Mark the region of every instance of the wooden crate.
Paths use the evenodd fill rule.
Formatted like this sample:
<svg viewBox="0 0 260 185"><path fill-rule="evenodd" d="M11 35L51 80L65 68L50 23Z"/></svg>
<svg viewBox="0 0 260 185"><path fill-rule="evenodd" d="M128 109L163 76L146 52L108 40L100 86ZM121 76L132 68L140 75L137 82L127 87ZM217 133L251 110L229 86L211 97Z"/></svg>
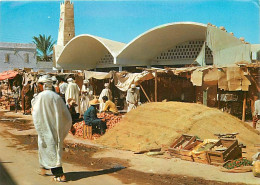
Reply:
<svg viewBox="0 0 260 185"><path fill-rule="evenodd" d="M212 148L216 147L214 146L218 146L222 145L227 148L226 150L222 151L212 151L207 152L209 163L215 165L220 165L222 166L226 161L231 160L233 160L242 157L242 149L239 147L238 142L237 140L233 139L220 139Z"/></svg>
<svg viewBox="0 0 260 185"><path fill-rule="evenodd" d="M195 139L197 138L194 136L187 135L183 135L175 141L168 150L172 156L174 156L180 158L184 160L191 161L193 161L193 157L192 156L190 153L193 148L199 144L199 141ZM202 142L201 140L200 142Z"/></svg>
<svg viewBox="0 0 260 185"><path fill-rule="evenodd" d="M215 145L212 145L212 146L207 149L208 150L203 150L199 152L193 152L192 154L194 161L195 162L207 164L209 164L208 153L207 155L208 151ZM200 146L197 148L195 148L196 151L200 148L207 145L208 144L210 144L208 143L206 144L204 144Z"/></svg>
<svg viewBox="0 0 260 185"><path fill-rule="evenodd" d="M204 152L197 153L193 153L192 155L194 162L202 163L207 164L209 164L208 155L207 156L207 151L202 151Z"/></svg>
<svg viewBox="0 0 260 185"><path fill-rule="evenodd" d="M92 126L89 126L85 124L85 123L84 121L83 130L83 138L85 139L86 138L91 140L92 138Z"/></svg>

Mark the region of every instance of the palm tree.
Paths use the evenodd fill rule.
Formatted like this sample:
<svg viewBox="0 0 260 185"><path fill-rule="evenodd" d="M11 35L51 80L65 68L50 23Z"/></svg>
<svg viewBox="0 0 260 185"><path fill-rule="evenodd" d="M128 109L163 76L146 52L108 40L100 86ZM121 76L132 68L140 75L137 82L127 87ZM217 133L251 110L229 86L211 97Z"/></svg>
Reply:
<svg viewBox="0 0 260 185"><path fill-rule="evenodd" d="M51 56L53 50L53 46L55 43L51 37L51 35L47 37L47 36L39 34L39 36L38 37L34 36L33 39L33 43L36 44L37 50L37 60L48 61L50 61L52 57Z"/></svg>

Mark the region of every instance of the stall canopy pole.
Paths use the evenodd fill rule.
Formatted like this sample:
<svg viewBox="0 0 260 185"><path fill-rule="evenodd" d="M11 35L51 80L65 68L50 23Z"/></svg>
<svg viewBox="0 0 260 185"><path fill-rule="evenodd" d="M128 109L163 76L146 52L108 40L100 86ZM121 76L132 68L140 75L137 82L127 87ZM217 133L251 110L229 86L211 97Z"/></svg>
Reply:
<svg viewBox="0 0 260 185"><path fill-rule="evenodd" d="M244 93L243 106L242 120L244 123L245 119L246 105L246 90Z"/></svg>
<svg viewBox="0 0 260 185"><path fill-rule="evenodd" d="M151 102L144 89L142 85L140 83L140 86L143 92L147 99L149 103Z"/></svg>
<svg viewBox="0 0 260 185"><path fill-rule="evenodd" d="M157 80L158 82L157 77L157 71L155 71L155 102L157 102Z"/></svg>

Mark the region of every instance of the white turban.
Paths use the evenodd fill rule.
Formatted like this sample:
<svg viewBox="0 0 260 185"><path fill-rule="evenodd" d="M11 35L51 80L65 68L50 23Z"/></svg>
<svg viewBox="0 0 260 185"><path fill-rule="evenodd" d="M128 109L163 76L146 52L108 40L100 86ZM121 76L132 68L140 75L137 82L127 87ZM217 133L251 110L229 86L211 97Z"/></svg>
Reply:
<svg viewBox="0 0 260 185"><path fill-rule="evenodd" d="M85 84L89 83L89 80L84 80L83 83Z"/></svg>
<svg viewBox="0 0 260 185"><path fill-rule="evenodd" d="M49 75L45 75L41 77L40 77L38 82L44 83L44 90L52 90L52 79Z"/></svg>
<svg viewBox="0 0 260 185"><path fill-rule="evenodd" d="M136 88L136 86L137 85L133 84L131 86L132 89Z"/></svg>
<svg viewBox="0 0 260 185"><path fill-rule="evenodd" d="M51 80L52 78L52 81L57 81L57 80L56 76L52 76Z"/></svg>
<svg viewBox="0 0 260 185"><path fill-rule="evenodd" d="M109 87L109 83L105 83L104 85L105 87Z"/></svg>
<svg viewBox="0 0 260 185"><path fill-rule="evenodd" d="M67 82L72 82L73 80L74 79L71 78L67 79Z"/></svg>

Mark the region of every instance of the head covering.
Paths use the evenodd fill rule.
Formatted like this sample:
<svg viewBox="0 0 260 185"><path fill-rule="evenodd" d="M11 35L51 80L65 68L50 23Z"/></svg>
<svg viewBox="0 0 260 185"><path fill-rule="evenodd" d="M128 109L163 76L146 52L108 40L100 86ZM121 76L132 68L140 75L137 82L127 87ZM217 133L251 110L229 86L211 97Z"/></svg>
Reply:
<svg viewBox="0 0 260 185"><path fill-rule="evenodd" d="M77 106L75 99L71 98L70 97L67 101L70 106L75 105L73 106Z"/></svg>
<svg viewBox="0 0 260 185"><path fill-rule="evenodd" d="M94 99L90 101L89 104L92 105L96 105L100 104L100 103L98 99Z"/></svg>
<svg viewBox="0 0 260 185"><path fill-rule="evenodd" d="M44 90L51 90L52 88L52 79L49 75L45 75L41 77L40 77L38 81L40 83L44 83L44 88L43 86Z"/></svg>
<svg viewBox="0 0 260 185"><path fill-rule="evenodd" d="M68 78L67 81L68 82L72 82L74 80L72 78Z"/></svg>
<svg viewBox="0 0 260 185"><path fill-rule="evenodd" d="M135 86L137 85L133 84L131 85L131 89L133 89L137 87Z"/></svg>
<svg viewBox="0 0 260 185"><path fill-rule="evenodd" d="M57 81L57 80L56 76L52 76L51 80L52 78L52 81Z"/></svg>
<svg viewBox="0 0 260 185"><path fill-rule="evenodd" d="M105 83L104 86L105 87L109 87L109 83Z"/></svg>
<svg viewBox="0 0 260 185"><path fill-rule="evenodd" d="M89 83L89 80L83 80L84 85L85 84Z"/></svg>

